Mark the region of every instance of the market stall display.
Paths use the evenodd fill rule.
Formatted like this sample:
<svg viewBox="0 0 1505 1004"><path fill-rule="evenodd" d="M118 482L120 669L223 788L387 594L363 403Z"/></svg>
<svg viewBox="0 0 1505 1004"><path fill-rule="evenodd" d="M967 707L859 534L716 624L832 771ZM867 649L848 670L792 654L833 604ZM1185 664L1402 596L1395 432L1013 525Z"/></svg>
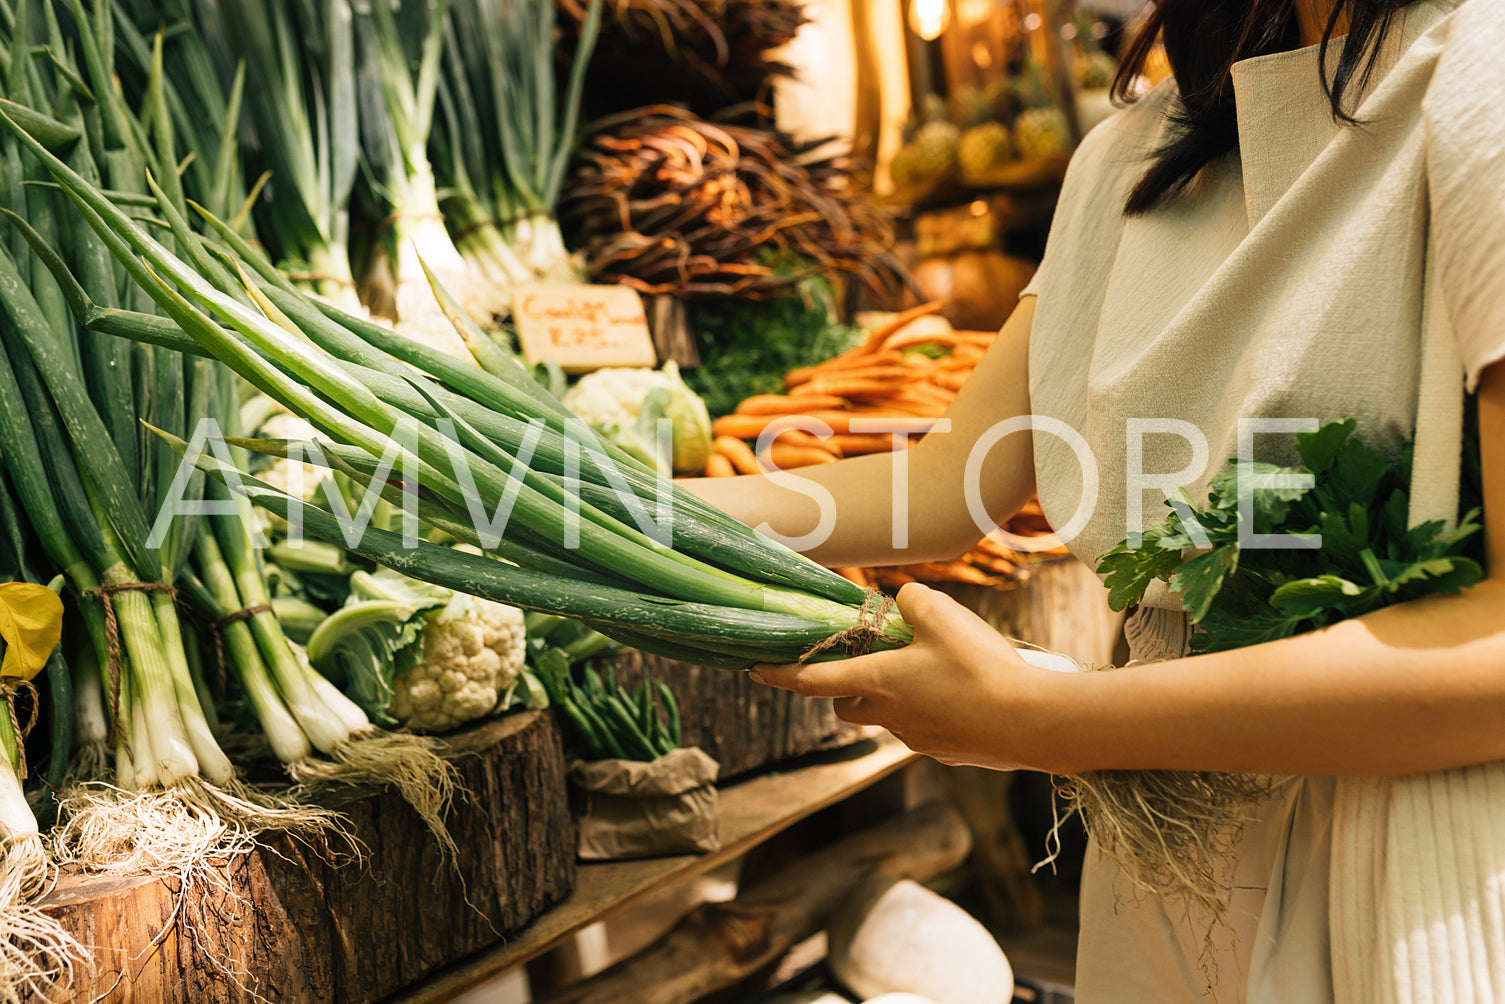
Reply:
<svg viewBox="0 0 1505 1004"><path fill-rule="evenodd" d="M718 781L864 737L823 703L772 691L726 671L759 662L838 658L907 643L912 634L885 594L910 576L994 585L1017 579L1021 557L989 544L954 566L832 572L776 545L674 484L673 476L807 464L893 446L846 430L828 442L784 436L759 458L738 431L795 406L827 413L938 417L991 339L977 332L918 332L901 320L869 335L847 321L854 303L894 305L907 278L890 255L894 233L839 144L794 139L775 128L765 86L807 13L789 0L583 2L194 0L9 0L0 4L0 645L0 829L6 838L0 898L0 998L249 1001L267 993L355 1003L383 1000L517 932L572 893L578 858L717 851ZM672 300L702 346L702 364L621 370L519 353L523 295L606 282L657 319ZM573 785L640 817L645 783L683 824L678 843L645 838L568 802ZM596 87L651 37L675 68L624 115ZM959 855L950 820L923 819L915 831L944 845L912 871L926 876ZM692 110L658 104L671 77L697 94ZM1048 535L1035 513L1012 528Z"/></svg>

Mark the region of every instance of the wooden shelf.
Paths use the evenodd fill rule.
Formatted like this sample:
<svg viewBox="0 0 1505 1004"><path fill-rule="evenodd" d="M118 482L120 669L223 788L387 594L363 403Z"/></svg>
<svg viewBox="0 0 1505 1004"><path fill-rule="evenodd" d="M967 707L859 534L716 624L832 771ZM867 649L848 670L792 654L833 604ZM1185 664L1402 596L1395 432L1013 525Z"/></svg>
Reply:
<svg viewBox="0 0 1505 1004"><path fill-rule="evenodd" d="M720 849L712 853L582 865L574 893L505 943L440 972L416 986L387 999L386 1004L441 1004L502 972L541 955L585 927L662 888L710 870L742 854L800 820L847 797L900 769L918 757L885 732L846 749L814 756L789 770L758 776L722 787L720 795Z"/></svg>

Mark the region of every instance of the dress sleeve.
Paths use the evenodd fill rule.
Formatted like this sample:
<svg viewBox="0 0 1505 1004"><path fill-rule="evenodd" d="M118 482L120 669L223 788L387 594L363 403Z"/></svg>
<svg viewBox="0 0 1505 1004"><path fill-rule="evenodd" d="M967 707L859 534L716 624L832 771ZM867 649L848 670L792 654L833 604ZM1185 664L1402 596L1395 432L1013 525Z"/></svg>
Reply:
<svg viewBox="0 0 1505 1004"><path fill-rule="evenodd" d="M1454 14L1448 38L1423 103L1427 135L1427 169L1431 213L1429 253L1436 255L1438 283L1466 370L1467 387L1473 391L1484 368L1505 357L1505 0L1468 0Z"/></svg>
<svg viewBox="0 0 1505 1004"><path fill-rule="evenodd" d="M1040 296L1048 288L1066 283L1103 249L1091 236L1102 232L1104 221L1111 221L1116 229L1129 186L1143 168L1142 154L1125 155L1124 150L1142 150L1144 142L1136 135L1145 131L1145 123L1153 123L1161 114L1168 86L1164 84L1137 104L1110 116L1090 130L1075 150L1064 178L1041 263L1020 296Z"/></svg>

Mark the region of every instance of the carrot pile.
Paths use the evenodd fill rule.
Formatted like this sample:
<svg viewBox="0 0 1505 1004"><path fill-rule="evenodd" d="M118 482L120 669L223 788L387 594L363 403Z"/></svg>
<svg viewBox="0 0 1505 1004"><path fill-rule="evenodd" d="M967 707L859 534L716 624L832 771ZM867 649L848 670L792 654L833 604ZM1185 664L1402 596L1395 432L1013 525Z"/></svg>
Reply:
<svg viewBox="0 0 1505 1004"><path fill-rule="evenodd" d="M916 319L939 311L945 304L934 301L899 314L873 330L859 346L817 365L793 370L785 378L786 393L756 395L741 402L732 414L719 417L713 424L715 450L705 469L711 477L761 473L774 468L785 470L832 462L844 457L888 451L907 447L941 416L997 334L993 333L910 328ZM1018 582L1021 565L1067 552L1059 545L1025 555L987 538L958 560L876 568L844 568L836 570L859 584L894 588L908 581L959 582L1002 587ZM759 453L750 444L775 422L803 415L824 421L834 433L824 440L795 428L782 431ZM1036 502L1032 501L1004 527L1010 532L1027 538L1052 534ZM913 431L902 440L889 433L852 432L853 418L910 419Z"/></svg>

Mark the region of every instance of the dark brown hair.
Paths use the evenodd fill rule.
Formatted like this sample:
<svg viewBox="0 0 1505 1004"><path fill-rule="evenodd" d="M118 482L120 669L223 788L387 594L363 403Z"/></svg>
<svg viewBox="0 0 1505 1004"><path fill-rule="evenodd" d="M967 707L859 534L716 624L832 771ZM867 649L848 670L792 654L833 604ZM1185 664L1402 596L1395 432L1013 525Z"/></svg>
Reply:
<svg viewBox="0 0 1505 1004"><path fill-rule="evenodd" d="M1180 93L1171 114L1170 138L1154 152L1147 170L1126 201L1126 214L1144 213L1166 197L1183 191L1205 166L1237 147L1238 138L1231 70L1236 61L1300 47L1300 31L1294 0L1158 0L1141 28L1127 45L1112 89L1116 101L1133 101L1132 90L1158 38L1162 43ZM1398 11L1416 0L1335 0L1321 40L1321 82L1336 120L1353 126L1359 123L1343 104L1344 95L1355 85L1362 89L1373 70L1381 39ZM1326 71L1329 42L1346 14L1348 27L1337 64L1329 78Z"/></svg>

